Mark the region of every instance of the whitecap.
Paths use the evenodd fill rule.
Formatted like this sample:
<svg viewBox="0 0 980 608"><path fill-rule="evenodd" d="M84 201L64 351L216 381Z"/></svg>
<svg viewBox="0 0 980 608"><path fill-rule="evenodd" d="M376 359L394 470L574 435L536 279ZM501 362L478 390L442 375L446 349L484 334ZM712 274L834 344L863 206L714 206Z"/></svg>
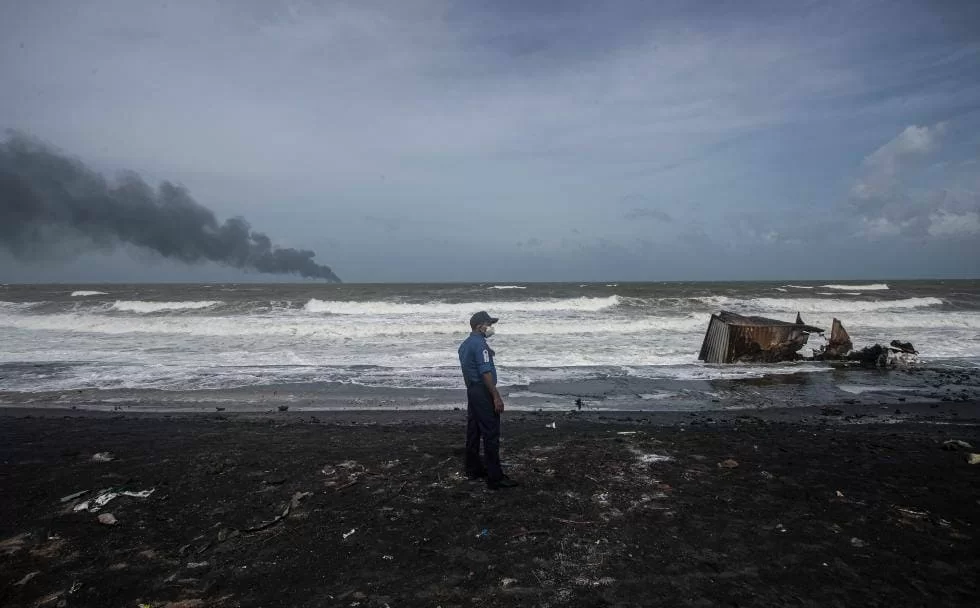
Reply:
<svg viewBox="0 0 980 608"><path fill-rule="evenodd" d="M490 289L505 290L511 290L513 289L522 290L527 288L525 286L511 285L495 285L490 287Z"/></svg>
<svg viewBox="0 0 980 608"><path fill-rule="evenodd" d="M342 315L431 315L435 314L467 316L478 310L486 310L493 314L512 312L549 312L570 311L595 312L616 306L621 302L618 295L600 298L580 297L576 298L529 300L504 302L500 301L451 303L439 301L424 303L412 303L385 301L330 301L311 298L303 307L306 312Z"/></svg>
<svg viewBox="0 0 980 608"><path fill-rule="evenodd" d="M825 288L839 290L854 290L869 291L888 290L890 289L888 285L883 283L876 283L874 284L861 284L855 285L833 284L821 285Z"/></svg>
<svg viewBox="0 0 980 608"><path fill-rule="evenodd" d="M736 312L744 312L748 314L761 312L810 313L848 313L916 309L943 306L944 300L934 297L921 297L890 300L862 301L822 298L759 298L743 299L726 296L706 296L693 299L716 308L731 309ZM835 293L817 291L817 295L840 295Z"/></svg>
<svg viewBox="0 0 980 608"><path fill-rule="evenodd" d="M152 313L164 311L183 310L194 310L207 308L221 304L221 301L177 301L165 302L143 301L120 301L115 302L110 309L115 311L141 313Z"/></svg>
<svg viewBox="0 0 980 608"><path fill-rule="evenodd" d="M71 297L83 297L101 295L107 295L106 292L97 291L93 291L79 290L80 291L75 291L71 293Z"/></svg>

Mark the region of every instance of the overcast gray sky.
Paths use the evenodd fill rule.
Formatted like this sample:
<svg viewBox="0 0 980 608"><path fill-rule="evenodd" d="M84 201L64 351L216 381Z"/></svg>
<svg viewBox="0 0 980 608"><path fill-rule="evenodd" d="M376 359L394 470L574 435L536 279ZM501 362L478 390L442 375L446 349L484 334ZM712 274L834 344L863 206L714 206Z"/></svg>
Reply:
<svg viewBox="0 0 980 608"><path fill-rule="evenodd" d="M173 180L222 219L241 215L283 247L310 248L345 281L662 280L980 276L980 1L723 2L449 1L372 2L37 0L0 5L0 126L39 137L108 176L130 168L152 183ZM213 266L187 266L123 247L73 258L26 263L0 251L0 281L269 279Z"/></svg>

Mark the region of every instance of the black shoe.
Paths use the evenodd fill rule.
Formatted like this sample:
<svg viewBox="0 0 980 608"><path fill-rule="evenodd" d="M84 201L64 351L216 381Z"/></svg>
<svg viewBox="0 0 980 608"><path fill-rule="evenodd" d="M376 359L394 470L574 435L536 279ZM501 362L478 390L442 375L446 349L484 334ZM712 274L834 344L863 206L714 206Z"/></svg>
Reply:
<svg viewBox="0 0 980 608"><path fill-rule="evenodd" d="M486 470L481 470L474 472L467 472L466 476L468 480L475 481L484 478L486 478L488 474Z"/></svg>
<svg viewBox="0 0 980 608"><path fill-rule="evenodd" d="M497 480L491 480L487 482L488 488L492 490L497 490L503 488L511 488L516 487L520 485L517 481L513 480L506 476L504 476Z"/></svg>

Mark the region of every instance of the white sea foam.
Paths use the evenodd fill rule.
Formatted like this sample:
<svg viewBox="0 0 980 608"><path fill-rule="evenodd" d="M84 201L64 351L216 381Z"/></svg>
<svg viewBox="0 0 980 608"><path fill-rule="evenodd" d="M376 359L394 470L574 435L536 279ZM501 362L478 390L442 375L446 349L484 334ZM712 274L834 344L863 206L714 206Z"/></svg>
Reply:
<svg viewBox="0 0 980 608"><path fill-rule="evenodd" d="M814 289L812 288L814 287L810 286L790 285L792 284L788 285L785 285L785 287L797 289Z"/></svg>
<svg viewBox="0 0 980 608"><path fill-rule="evenodd" d="M152 313L164 311L191 310L204 309L221 304L221 301L191 301L169 302L137 301L116 301L110 308L115 311L139 313Z"/></svg>
<svg viewBox="0 0 980 608"><path fill-rule="evenodd" d="M854 290L869 291L888 290L890 289L888 285L883 283L876 283L874 284L861 284L855 285L833 284L822 285L822 287L838 290Z"/></svg>
<svg viewBox="0 0 980 608"><path fill-rule="evenodd" d="M712 308L792 320L799 309L808 323L828 328L833 317L841 318L858 347L898 339L912 341L926 360L980 361L980 311L947 306L938 297L864 301L839 293L834 298L803 291L763 298L720 296L693 298L682 293L640 296L526 298L523 292L512 301L451 301L464 291L436 288L429 303L392 297L349 302L321 296L336 291L311 289L302 296L268 292L250 299L228 298L225 303L186 301L175 290L168 303L145 301L117 292L109 302L0 302L0 364L16 365L0 374L0 390L65 391L77 388L150 388L175 391L223 389L281 383L303 385L326 382L384 388L459 389L456 347L469 331L465 321L473 311L484 309L503 318L492 346L498 351L502 386L514 387L526 404L549 392L541 384L594 379L603 383L632 377L642 384L628 398L638 402L676 393L681 401L700 388L659 387L656 383L751 378L765 375L829 371L831 366L819 363L764 365L705 365L696 360ZM813 335L807 348L821 344Z"/></svg>
<svg viewBox="0 0 980 608"><path fill-rule="evenodd" d="M527 288L525 286L511 285L495 285L490 287L490 289L505 290L513 290L511 289L523 290Z"/></svg>
<svg viewBox="0 0 980 608"><path fill-rule="evenodd" d="M111 334L142 334L257 337L266 336L318 337L328 339L384 337L392 340L399 337L427 335L436 336L463 336L468 330L455 319L402 322L386 319L368 320L358 317L338 321L336 317L313 317L277 315L267 316L229 316L115 317L110 315L85 313L67 313L40 315L24 315L12 306L10 314L1 314L5 311L0 307L0 326L29 330L60 331ZM640 319L597 319L575 324L562 319L532 319L511 321L502 326L497 339L515 338L519 336L552 335L580 336L585 340L593 340L603 335L645 335L650 342L669 332L701 332L706 325L706 320L697 315L670 317L652 316Z"/></svg>
<svg viewBox="0 0 980 608"><path fill-rule="evenodd" d="M408 303L385 301L328 301L312 298L303 306L307 312L343 315L450 315L465 316L471 314L475 311L485 309L493 314L509 312L562 312L595 312L616 306L621 302L618 295L599 298L581 297L575 298L514 301L449 303L438 301L427 303Z"/></svg>
<svg viewBox="0 0 980 608"><path fill-rule="evenodd" d="M96 291L92 291L81 290L77 291L73 291L71 294L71 297L83 297L99 295L107 295L107 292Z"/></svg>
<svg viewBox="0 0 980 608"><path fill-rule="evenodd" d="M742 299L725 296L707 296L694 299L717 308L730 308L736 311L776 312L839 313L904 310L942 306L944 300L934 297L923 297L892 300L859 301L821 298L760 298Z"/></svg>

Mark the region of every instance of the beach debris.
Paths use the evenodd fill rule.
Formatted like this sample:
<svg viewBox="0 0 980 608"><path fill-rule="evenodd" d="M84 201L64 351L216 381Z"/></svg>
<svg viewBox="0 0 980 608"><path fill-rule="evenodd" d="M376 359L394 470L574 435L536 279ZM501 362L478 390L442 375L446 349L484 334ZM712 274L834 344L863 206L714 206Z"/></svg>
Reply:
<svg viewBox="0 0 980 608"><path fill-rule="evenodd" d="M655 463L671 461L672 457L668 455L652 453L643 453L638 450L632 449L631 451L636 457L639 464L653 464Z"/></svg>
<svg viewBox="0 0 980 608"><path fill-rule="evenodd" d="M717 463L718 468L732 469L736 468L740 465L736 460L732 459L727 459Z"/></svg>
<svg viewBox="0 0 980 608"><path fill-rule="evenodd" d="M513 578L501 578L501 588L507 588L512 586L518 582L518 580Z"/></svg>
<svg viewBox="0 0 980 608"><path fill-rule="evenodd" d="M386 554L382 556L382 559L388 561L394 560L394 557L395 556Z"/></svg>
<svg viewBox="0 0 980 608"><path fill-rule="evenodd" d="M356 528L351 528L349 532L345 533L342 534L342 540L345 540L351 536L356 532Z"/></svg>
<svg viewBox="0 0 980 608"><path fill-rule="evenodd" d="M108 462L112 461L116 459L115 455L111 452L99 452L92 455L91 460L95 462Z"/></svg>
<svg viewBox="0 0 980 608"><path fill-rule="evenodd" d="M83 490L67 495L59 499L59 502L62 504L72 501L88 493L91 490Z"/></svg>
<svg viewBox="0 0 980 608"><path fill-rule="evenodd" d="M299 507L299 503L304 499L312 495L312 492L307 492L297 491L292 495L290 502L290 506L293 510Z"/></svg>
<svg viewBox="0 0 980 608"><path fill-rule="evenodd" d="M155 487L153 489L137 491L120 491L104 490L97 496L93 499L85 501L75 506L73 510L76 512L86 510L90 512L97 512L103 507L111 501L120 496L127 496L139 498L147 498L155 491Z"/></svg>
<svg viewBox="0 0 980 608"><path fill-rule="evenodd" d="M478 533L475 537L479 539L480 538L487 538L489 535L489 531L487 528L483 528L480 533Z"/></svg>
<svg viewBox="0 0 980 608"><path fill-rule="evenodd" d="M903 343L893 340L892 344L902 344L901 348L893 346L884 346L876 344L848 354L844 359L858 362L867 367L888 368L904 368L914 364L918 361L917 351L911 348L911 343Z"/></svg>
<svg viewBox="0 0 980 608"><path fill-rule="evenodd" d="M814 350L813 357L804 357L798 353L807 343L810 333L824 334L823 329L805 324L799 312L794 323L758 316L745 316L724 310L711 316L698 358L707 363L767 363L800 360L825 360L853 361L867 367L890 368L906 368L918 362L918 352L910 342L892 340L888 346L875 344L854 352L850 337L839 319L834 318L830 337L825 346Z"/></svg>
<svg viewBox="0 0 980 608"><path fill-rule="evenodd" d="M556 429L556 422L550 422L552 423L547 424L545 428Z"/></svg>
<svg viewBox="0 0 980 608"><path fill-rule="evenodd" d="M944 442L943 445L943 450L954 451L958 449L967 449L967 450L972 448L971 444L965 441L952 439Z"/></svg>
<svg viewBox="0 0 980 608"><path fill-rule="evenodd" d="M814 359L818 360L827 359L839 359L845 357L853 348L853 344L848 334L839 319L834 318L832 323L831 334L827 344L822 348L814 351Z"/></svg>
<svg viewBox="0 0 980 608"><path fill-rule="evenodd" d="M836 491L836 496L840 498L844 498L844 494L839 490Z"/></svg>
<svg viewBox="0 0 980 608"><path fill-rule="evenodd" d="M918 510L910 508L893 505L894 508L898 511L901 516L905 518L916 519L926 519L930 514L926 511Z"/></svg>
<svg viewBox="0 0 980 608"><path fill-rule="evenodd" d="M918 352L913 346L910 342L902 342L898 340L892 340L889 346L898 351L909 354L918 354Z"/></svg>
<svg viewBox="0 0 980 608"><path fill-rule="evenodd" d="M755 316L745 316L727 311L722 311L711 316L698 359L710 363L761 362L772 362L794 360L798 358L797 352L806 344L810 333L824 333L823 329L804 324L799 314L795 323Z"/></svg>
<svg viewBox="0 0 980 608"><path fill-rule="evenodd" d="M103 513L98 515L98 520L100 524L107 525L115 525L117 522L117 520L112 513Z"/></svg>
<svg viewBox="0 0 980 608"><path fill-rule="evenodd" d="M21 586L25 585L32 579L40 573L40 571L34 571L27 574L19 580L12 585L17 586Z"/></svg>
<svg viewBox="0 0 980 608"><path fill-rule="evenodd" d="M779 532L784 533L788 532L788 531L784 526L783 524L779 523L777 523L774 529Z"/></svg>
<svg viewBox="0 0 980 608"><path fill-rule="evenodd" d="M204 600L195 598L196 599L186 599L172 602L168 602L161 607L163 608L201 608L207 605ZM197 579L189 579L193 581Z"/></svg>
<svg viewBox="0 0 980 608"><path fill-rule="evenodd" d="M16 553L24 547L25 541L30 535L29 533L23 533L13 537L0 541L0 555L8 556Z"/></svg>
<svg viewBox="0 0 980 608"><path fill-rule="evenodd" d="M980 464L980 454L976 453L972 453L967 456L967 460L968 464L974 465L976 464Z"/></svg>
<svg viewBox="0 0 980 608"><path fill-rule="evenodd" d="M287 502L282 512L271 520L259 524L248 528L242 529L241 532L246 533L252 533L264 530L283 521L290 513L291 505Z"/></svg>
<svg viewBox="0 0 980 608"><path fill-rule="evenodd" d="M851 545L856 548L864 548L867 544L866 542L856 537L852 537L850 540Z"/></svg>

